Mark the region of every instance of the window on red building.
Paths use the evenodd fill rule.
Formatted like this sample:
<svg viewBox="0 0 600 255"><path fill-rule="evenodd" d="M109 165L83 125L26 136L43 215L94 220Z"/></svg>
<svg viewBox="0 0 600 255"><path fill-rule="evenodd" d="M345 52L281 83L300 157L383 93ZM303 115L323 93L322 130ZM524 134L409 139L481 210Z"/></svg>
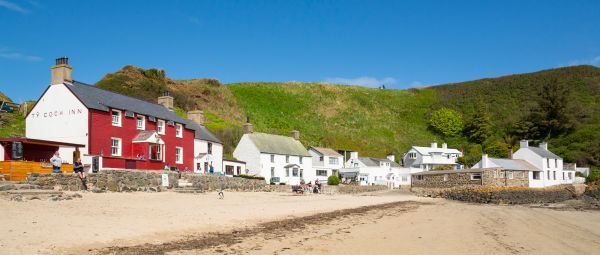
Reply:
<svg viewBox="0 0 600 255"><path fill-rule="evenodd" d="M157 123L157 129L158 133L164 135L165 133L165 121L163 120L158 120Z"/></svg>
<svg viewBox="0 0 600 255"><path fill-rule="evenodd" d="M119 138L111 138L111 155L114 156L121 156L121 139Z"/></svg>
<svg viewBox="0 0 600 255"><path fill-rule="evenodd" d="M152 160L162 161L162 146L159 144L150 144L149 147L149 159Z"/></svg>
<svg viewBox="0 0 600 255"><path fill-rule="evenodd" d="M137 122L136 120L137 125L137 129L140 130L145 130L145 117L140 115L137 116Z"/></svg>
<svg viewBox="0 0 600 255"><path fill-rule="evenodd" d="M182 156L183 152L183 148L179 147L176 147L175 152L176 163L178 164L182 164L183 162Z"/></svg>
<svg viewBox="0 0 600 255"><path fill-rule="evenodd" d="M176 124L176 137L182 138L183 137L182 126L181 124Z"/></svg>
<svg viewBox="0 0 600 255"><path fill-rule="evenodd" d="M121 111L117 110L113 110L111 111L112 119L112 125L115 126L121 126Z"/></svg>

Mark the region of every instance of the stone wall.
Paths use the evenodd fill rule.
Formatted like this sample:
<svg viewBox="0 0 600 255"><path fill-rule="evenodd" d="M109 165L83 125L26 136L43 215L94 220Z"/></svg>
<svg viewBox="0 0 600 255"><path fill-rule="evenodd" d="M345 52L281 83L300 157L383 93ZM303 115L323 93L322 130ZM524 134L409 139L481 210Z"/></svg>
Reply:
<svg viewBox="0 0 600 255"><path fill-rule="evenodd" d="M505 204L521 204L544 203L554 203L572 199L577 197L574 187L571 185L563 185L544 189L520 187L484 187L478 186L450 188L412 188L411 191L420 196L437 197L467 202L480 203Z"/></svg>
<svg viewBox="0 0 600 255"><path fill-rule="evenodd" d="M323 185L321 193L324 194L355 194L369 192L379 191L383 190L387 190L389 187L380 185L370 186L347 185ZM270 192L291 192L292 190L291 185L268 185Z"/></svg>
<svg viewBox="0 0 600 255"><path fill-rule="evenodd" d="M155 171L121 170L104 170L97 173L93 173L87 174L87 186L89 190L98 191L108 191L119 192L140 191L159 192L164 190L178 187L178 180L179 174L175 173L169 173L169 187L162 187L162 176L163 172ZM240 178L219 176L206 176L195 174L183 175L181 177L191 183L193 187L203 191L210 191L223 189L235 191L270 191L264 181ZM26 182L44 189L68 190L75 191L84 189L78 175L70 174L30 174Z"/></svg>
<svg viewBox="0 0 600 255"><path fill-rule="evenodd" d="M438 173L434 171L425 174L412 176L412 187L429 188L443 188L462 187L481 186L506 187L529 187L528 172L506 170L494 168L496 169L483 169L471 172L467 171L445 171ZM481 180L471 180L471 174L481 173ZM506 172L512 172L512 178L509 178L510 175ZM416 176L421 176L420 179Z"/></svg>
<svg viewBox="0 0 600 255"><path fill-rule="evenodd" d="M585 195L596 199L596 200L600 200L600 180L598 180L594 182L588 184L585 190Z"/></svg>

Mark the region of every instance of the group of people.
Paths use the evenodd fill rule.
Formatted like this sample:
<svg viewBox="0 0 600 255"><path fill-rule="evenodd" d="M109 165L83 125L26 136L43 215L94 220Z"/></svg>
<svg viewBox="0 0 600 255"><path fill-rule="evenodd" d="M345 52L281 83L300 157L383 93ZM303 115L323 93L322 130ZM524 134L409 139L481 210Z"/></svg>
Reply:
<svg viewBox="0 0 600 255"><path fill-rule="evenodd" d="M313 182L305 183L304 180L301 180L300 185L303 190L314 193L320 193L322 188L322 186L321 182L317 179L316 178L314 185L311 183Z"/></svg>
<svg viewBox="0 0 600 255"><path fill-rule="evenodd" d="M53 167L53 173L62 173L61 168L63 163L63 159L60 156L59 152L57 151L50 160L51 163ZM84 172L84 168L80 158L77 158L73 165L75 175L76 174L78 174L79 178L83 181L85 181L86 177Z"/></svg>

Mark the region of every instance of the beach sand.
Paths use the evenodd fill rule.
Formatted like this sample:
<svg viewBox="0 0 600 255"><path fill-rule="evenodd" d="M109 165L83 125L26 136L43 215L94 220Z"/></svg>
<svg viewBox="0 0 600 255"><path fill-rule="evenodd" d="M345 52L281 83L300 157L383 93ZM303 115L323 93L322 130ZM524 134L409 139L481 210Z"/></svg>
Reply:
<svg viewBox="0 0 600 255"><path fill-rule="evenodd" d="M265 254L501 254L596 254L600 249L600 211L557 210L524 206L478 205L428 198L418 198L404 192L393 191L354 195L318 195L296 196L285 193L240 193L226 192L225 199L219 201L215 193L195 195L168 192L154 193L84 193L83 198L64 201L30 200L22 203L0 199L0 254Z"/></svg>

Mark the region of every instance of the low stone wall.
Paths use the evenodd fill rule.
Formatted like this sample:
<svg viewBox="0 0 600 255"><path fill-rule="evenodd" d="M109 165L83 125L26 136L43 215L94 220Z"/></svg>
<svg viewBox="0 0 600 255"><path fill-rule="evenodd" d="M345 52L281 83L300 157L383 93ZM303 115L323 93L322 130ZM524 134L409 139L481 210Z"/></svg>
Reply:
<svg viewBox="0 0 600 255"><path fill-rule="evenodd" d="M387 190L389 188L386 186L379 185L371 186L347 185L336 185L338 186L330 185L324 185L323 184L321 194L355 194L369 192L379 191L383 190ZM291 192L292 190L291 185L268 185L269 191L274 192Z"/></svg>
<svg viewBox="0 0 600 255"><path fill-rule="evenodd" d="M87 174L87 186L89 190L96 191L128 192L135 191L159 192L178 187L178 180L179 174L175 173L169 173L169 187L162 187L162 176L163 172L155 171L123 170L104 170L97 173L93 173ZM264 181L240 178L219 176L210 176L192 174L180 176L192 184L192 187L205 191L211 191L223 189L235 191L269 191ZM76 191L84 189L78 175L70 174L30 174L26 183L45 189L65 190Z"/></svg>
<svg viewBox="0 0 600 255"><path fill-rule="evenodd" d="M498 187L466 187L442 189L432 188L412 188L411 191L420 196L439 197L454 200L477 203L506 204L522 204L545 203L554 203L572 199L577 197L575 189L572 185L563 185L554 187L542 189L519 187L502 188Z"/></svg>
<svg viewBox="0 0 600 255"><path fill-rule="evenodd" d="M593 182L588 184L584 193L585 195L596 199L596 200L600 200L600 180Z"/></svg>

